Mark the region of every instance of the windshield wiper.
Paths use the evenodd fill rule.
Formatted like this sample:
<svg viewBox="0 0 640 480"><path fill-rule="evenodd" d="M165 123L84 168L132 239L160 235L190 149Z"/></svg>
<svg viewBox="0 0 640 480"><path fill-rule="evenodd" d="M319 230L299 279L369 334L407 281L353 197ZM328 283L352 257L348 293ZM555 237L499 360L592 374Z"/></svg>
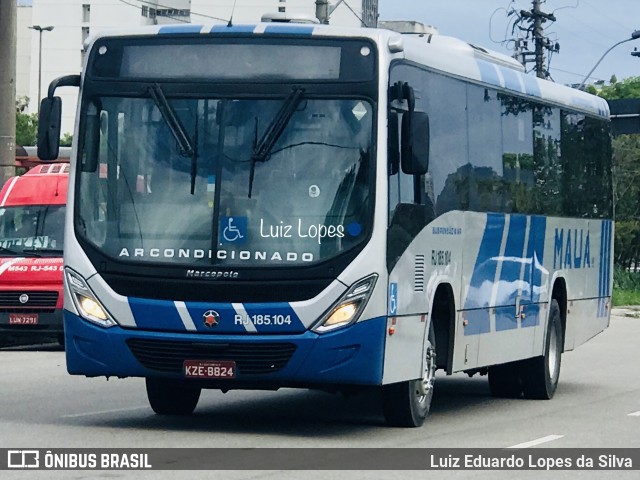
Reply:
<svg viewBox="0 0 640 480"><path fill-rule="evenodd" d="M0 247L0 253L4 253L14 255L19 255L20 253L20 252L4 247Z"/></svg>
<svg viewBox="0 0 640 480"><path fill-rule="evenodd" d="M149 92L160 112L163 118L169 127L175 139L179 146L181 155L192 159L191 168L191 193L193 196L195 189L195 182L197 174L197 159L198 161L197 148L193 144L179 118L167 100L161 87L159 84L154 84L149 88ZM196 143L197 141L197 123L196 125Z"/></svg>
<svg viewBox="0 0 640 480"><path fill-rule="evenodd" d="M42 252L43 253L52 253L61 254L63 253L63 249L50 248L32 248L30 249L25 249L24 248L23 253L38 254Z"/></svg>
<svg viewBox="0 0 640 480"><path fill-rule="evenodd" d="M0 253L8 254L18 256L39 257L42 256L38 254L35 250L35 249L15 250L4 247L0 247Z"/></svg>
<svg viewBox="0 0 640 480"><path fill-rule="evenodd" d="M251 198L256 162L265 162L274 145L280 137L290 120L296 110L299 103L303 96L304 90L296 86L291 93L286 98L278 112L267 127L261 139L255 144L251 159L248 197Z"/></svg>

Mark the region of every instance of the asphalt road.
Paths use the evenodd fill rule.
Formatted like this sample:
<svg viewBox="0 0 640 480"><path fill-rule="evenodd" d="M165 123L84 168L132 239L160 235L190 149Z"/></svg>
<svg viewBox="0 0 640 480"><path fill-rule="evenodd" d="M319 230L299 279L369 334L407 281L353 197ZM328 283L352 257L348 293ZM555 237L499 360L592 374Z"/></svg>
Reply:
<svg viewBox="0 0 640 480"><path fill-rule="evenodd" d="M498 447L542 448L547 447L640 447L640 379L637 373L639 361L640 318L613 316L609 329L575 351L563 355L560 383L553 401L496 399L490 396L486 377L459 375L438 377L432 415L423 428L401 429L385 427L379 397L373 393L348 397L313 391L284 389L276 392L233 391L226 394L216 391L204 391L193 416L172 418L155 416L148 405L142 379L91 379L67 375L63 351L56 345L0 349L0 448L124 448L157 447L217 448L284 447L336 448L357 447L393 448L406 447ZM310 472L280 471L187 472L135 472L135 478L220 478L231 479L346 478L407 478L407 472ZM547 472L518 472L454 471L440 473L447 478L539 478ZM640 472L551 472L554 478L640 478ZM58 478L128 478L133 472L71 472ZM49 478L53 472L3 472L2 478ZM417 472L420 478L432 477L439 472Z"/></svg>

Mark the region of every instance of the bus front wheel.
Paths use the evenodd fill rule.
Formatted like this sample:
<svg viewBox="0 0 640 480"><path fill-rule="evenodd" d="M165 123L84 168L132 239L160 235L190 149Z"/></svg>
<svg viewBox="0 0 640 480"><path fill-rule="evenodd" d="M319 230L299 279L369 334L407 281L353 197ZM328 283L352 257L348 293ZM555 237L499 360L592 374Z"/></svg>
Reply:
<svg viewBox="0 0 640 480"><path fill-rule="evenodd" d="M152 378L146 378L146 387L149 404L155 413L161 415L190 415L194 410L200 397L201 389L190 385L183 381L166 379Z"/></svg>
<svg viewBox="0 0 640 480"><path fill-rule="evenodd" d="M423 378L386 385L382 387L382 397L384 415L388 425L398 427L418 427L422 425L430 412L434 388L436 365L435 337L433 327L431 323L424 351L425 356Z"/></svg>

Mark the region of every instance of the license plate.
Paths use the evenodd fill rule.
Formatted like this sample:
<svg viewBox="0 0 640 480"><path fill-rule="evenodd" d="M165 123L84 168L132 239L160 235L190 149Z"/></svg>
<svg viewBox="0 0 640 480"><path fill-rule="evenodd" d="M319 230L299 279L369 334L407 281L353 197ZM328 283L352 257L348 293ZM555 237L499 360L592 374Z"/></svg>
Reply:
<svg viewBox="0 0 640 480"><path fill-rule="evenodd" d="M23 314L9 313L9 325L38 325L38 314Z"/></svg>
<svg viewBox="0 0 640 480"><path fill-rule="evenodd" d="M185 377L189 378L210 379L217 379L221 378L230 379L235 378L236 374L236 365L234 361L213 361L191 360L185 360L183 364L183 370Z"/></svg>

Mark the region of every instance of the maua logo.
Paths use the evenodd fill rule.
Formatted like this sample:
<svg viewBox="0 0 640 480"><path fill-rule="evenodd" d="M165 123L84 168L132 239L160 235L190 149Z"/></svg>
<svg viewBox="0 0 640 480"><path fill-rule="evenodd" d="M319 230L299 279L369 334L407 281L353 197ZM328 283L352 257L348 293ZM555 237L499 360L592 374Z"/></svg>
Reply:
<svg viewBox="0 0 640 480"><path fill-rule="evenodd" d="M554 268L571 269L591 268L593 263L591 256L590 239L590 234L588 230L580 229L570 229L559 228L555 229L554 254Z"/></svg>

